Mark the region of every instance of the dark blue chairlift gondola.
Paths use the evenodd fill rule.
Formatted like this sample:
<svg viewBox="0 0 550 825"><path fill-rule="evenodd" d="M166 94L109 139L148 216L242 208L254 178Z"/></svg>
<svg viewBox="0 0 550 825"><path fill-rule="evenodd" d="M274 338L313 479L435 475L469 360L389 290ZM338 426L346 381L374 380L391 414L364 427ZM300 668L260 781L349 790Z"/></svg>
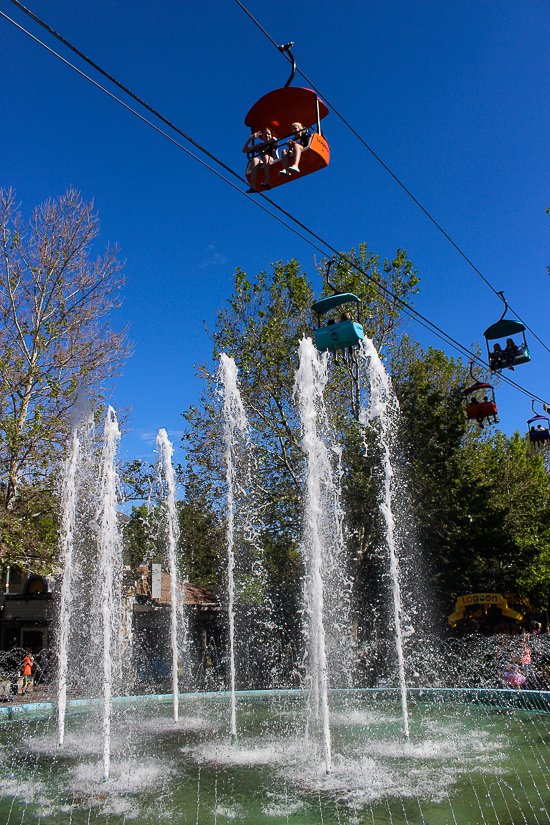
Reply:
<svg viewBox="0 0 550 825"><path fill-rule="evenodd" d="M357 346L363 340L364 334L359 315L361 300L355 295L351 293L339 293L320 300L312 305L312 311L317 314L318 327L314 332L315 344L318 350L322 352L328 351L332 353ZM355 303L357 307L358 321L346 320L335 321L331 318L324 327L322 324L321 317L332 310L346 303Z"/></svg>
<svg viewBox="0 0 550 825"><path fill-rule="evenodd" d="M538 415L534 407L534 400L532 403L532 409L535 415L527 421L527 424L529 429L526 437L528 436L530 442L535 444L538 447L546 446L548 441L550 440L550 419L546 416ZM543 405L545 409L546 411L546 405Z"/></svg>

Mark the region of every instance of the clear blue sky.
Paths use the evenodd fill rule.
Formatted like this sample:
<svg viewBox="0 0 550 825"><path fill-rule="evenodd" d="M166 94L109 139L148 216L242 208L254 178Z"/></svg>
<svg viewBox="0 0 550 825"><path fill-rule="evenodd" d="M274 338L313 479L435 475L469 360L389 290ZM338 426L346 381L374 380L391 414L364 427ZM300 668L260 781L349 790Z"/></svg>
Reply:
<svg viewBox="0 0 550 825"><path fill-rule="evenodd" d="M548 307L550 248L548 172L549 120L550 21L548 0L387 0L383 3L322 0L315 4L250 0L248 8L279 44L293 40L297 64L437 220L470 259L550 348ZM252 276L275 261L298 257L308 274L314 271L312 248L198 163L94 87L1 17L0 185L15 187L24 212L73 185L97 205L104 243L118 242L127 269L124 302L114 324L130 323L136 352L112 392L117 405L133 405L132 430L123 440L123 457L153 457L153 438L160 426L168 429L180 460L181 410L197 400L200 387L192 365L209 357L211 348L202 322L213 327L216 312L230 293L232 272L239 266ZM236 170L243 169L244 116L256 98L286 82L289 65L233 0L167 0L163 3L94 0L89 2L26 0L32 10L78 48ZM273 198L341 251L363 242L383 258L405 247L422 279L415 307L468 347L501 315L501 303L381 166L332 112L323 124L332 152L328 169L272 192ZM512 378L550 402L550 354L531 338L532 363L516 370ZM510 433L531 416L530 400L504 385L497 394L503 429ZM0 9L100 82L104 81L7 0L0 0ZM440 342L414 324L409 331L425 346Z"/></svg>

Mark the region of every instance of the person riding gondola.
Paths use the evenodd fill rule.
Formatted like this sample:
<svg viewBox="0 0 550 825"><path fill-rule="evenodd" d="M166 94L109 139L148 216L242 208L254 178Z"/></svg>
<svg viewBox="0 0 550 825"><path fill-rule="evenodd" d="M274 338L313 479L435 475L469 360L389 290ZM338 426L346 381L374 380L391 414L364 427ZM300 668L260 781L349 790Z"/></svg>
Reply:
<svg viewBox="0 0 550 825"><path fill-rule="evenodd" d="M247 140L242 151L247 154L254 153L247 166L246 173L250 173L251 177L250 179L251 187L247 192L253 194L257 193L257 177L260 169L264 169L264 180L261 184L261 188L268 190L271 188L270 183L270 171L271 165L279 158L277 138L268 127L252 134ZM260 144L255 146L253 141L257 139L261 140Z"/></svg>
<svg viewBox="0 0 550 825"><path fill-rule="evenodd" d="M514 370L513 364L518 353L518 347L511 338L507 338L506 342L506 346L503 352L504 358L506 362L508 369Z"/></svg>
<svg viewBox="0 0 550 825"><path fill-rule="evenodd" d="M469 420L476 421L480 428L484 428L486 421L490 423L497 421L497 409L495 400L493 387L489 384L477 381L473 373L473 363L470 366L470 375L474 379L475 383L463 390L463 394L466 398L466 415ZM478 400L477 393L481 391L490 391L490 394L485 394L482 401Z"/></svg>
<svg viewBox="0 0 550 825"><path fill-rule="evenodd" d="M252 133L242 150L250 157L245 174L250 186L249 193L271 189L298 179L327 167L330 161L330 148L321 130L321 122L329 113L328 108L313 89L290 86L296 70L296 64L289 47L294 44L290 43L278 48L288 55L292 63L292 72L285 86L267 93L254 104L245 117L245 125L249 127ZM270 130L273 147L261 153L261 159L256 159L263 147L255 147L251 140L266 130ZM284 152L281 160L277 153L277 147ZM269 140L262 138L263 142L269 144Z"/></svg>
<svg viewBox="0 0 550 825"><path fill-rule="evenodd" d="M282 164L283 168L277 173L282 176L291 176L291 173L300 173L299 164L303 149L308 147L311 140L311 132L298 122L296 122L291 125L292 131L292 137L288 140L287 145L282 152ZM289 168L289 159L292 160L292 164Z"/></svg>
<svg viewBox="0 0 550 825"><path fill-rule="evenodd" d="M530 354L525 335L525 327L521 322L505 319L507 304L502 293L498 293L506 306L500 319L485 330L484 335L486 340L489 365L492 372L498 371L506 367L512 371L518 365L530 362ZM518 346L510 336L521 333L523 340ZM504 349L498 341L506 339L506 345ZM494 342L492 353L489 349L489 342Z"/></svg>
<svg viewBox="0 0 550 825"><path fill-rule="evenodd" d="M550 419L546 416L537 414L534 405L534 400L532 403L532 410L536 414L526 422L529 428L526 437L535 449L546 448L550 442Z"/></svg>

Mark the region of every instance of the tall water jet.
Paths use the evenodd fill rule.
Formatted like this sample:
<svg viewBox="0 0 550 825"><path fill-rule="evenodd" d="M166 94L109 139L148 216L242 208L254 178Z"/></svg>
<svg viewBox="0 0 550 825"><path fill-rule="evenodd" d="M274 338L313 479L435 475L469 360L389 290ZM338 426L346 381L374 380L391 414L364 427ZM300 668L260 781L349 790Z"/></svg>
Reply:
<svg viewBox="0 0 550 825"><path fill-rule="evenodd" d="M173 445L168 439L166 429L160 429L156 439L157 449L159 453L159 475L163 464L167 490L166 506L167 510L167 539L168 561L170 577L172 674L173 711L174 721L178 721L179 710L178 663L179 658L178 639L178 625L183 631L183 607L182 590L177 563L177 550L179 534L179 528L175 496L175 478L172 460L173 452Z"/></svg>
<svg viewBox="0 0 550 825"><path fill-rule="evenodd" d="M248 423L237 382L237 368L233 358L221 353L218 374L218 380L221 387L220 391L223 401L223 429L225 452L227 495L227 517L226 538L228 558L228 594L229 640L230 688L231 695L230 730L232 742L237 742L236 716L235 673L235 565L234 538L235 508L235 468L234 453L237 435L248 433Z"/></svg>
<svg viewBox="0 0 550 825"><path fill-rule="evenodd" d="M325 597L323 575L323 545L327 543L326 527L327 517L327 492L332 491L332 466L327 447L320 431L326 419L324 411L323 392L327 382L327 356L320 358L310 338L302 338L299 348L299 368L296 374L294 393L298 400L302 429L302 444L306 459L303 549L306 561L306 605L310 617L309 638L313 704L319 707L323 736L326 773L330 773L332 766L328 700L328 675L325 630L323 617Z"/></svg>
<svg viewBox="0 0 550 825"><path fill-rule="evenodd" d="M109 779L110 761L110 743L113 679L113 661L117 662L120 621L120 585L122 565L122 551L118 525L117 502L117 475L115 462L120 433L114 409L109 405L105 420L104 431L104 441L101 460L99 498L97 523L99 527L98 538L98 558L101 601L100 610L102 634L103 666L103 771L104 779Z"/></svg>
<svg viewBox="0 0 550 825"><path fill-rule="evenodd" d="M359 419L360 424L365 427L376 421L378 422L384 477L381 495L380 509L385 525L385 538L389 559L392 590L395 642L398 665L398 675L405 736L409 738L409 726L403 646L403 637L401 617L402 609L399 576L399 562L396 543L393 509L395 478L392 462L391 448L393 433L399 414L399 405L392 387L391 381L372 341L365 336L360 352L366 366L369 383L369 402L366 408L361 409Z"/></svg>
<svg viewBox="0 0 550 825"><path fill-rule="evenodd" d="M65 719L67 695L68 646L70 624L72 612L74 547L76 518L77 471L81 456L81 442L79 431L84 424L92 425L93 421L86 397L78 394L71 421L71 434L69 444L69 450L65 463L62 482L61 495L62 508L60 554L60 560L63 570L60 597L58 648L59 671L58 676L58 725L59 747L64 744Z"/></svg>

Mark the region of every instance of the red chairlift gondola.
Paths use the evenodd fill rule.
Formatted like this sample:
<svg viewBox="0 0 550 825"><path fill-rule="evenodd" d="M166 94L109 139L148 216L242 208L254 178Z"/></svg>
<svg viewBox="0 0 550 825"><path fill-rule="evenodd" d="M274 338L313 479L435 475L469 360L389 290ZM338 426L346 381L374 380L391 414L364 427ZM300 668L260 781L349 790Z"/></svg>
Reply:
<svg viewBox="0 0 550 825"><path fill-rule="evenodd" d="M274 188L317 171L329 165L330 157L330 148L321 131L320 121L329 114L329 109L313 90L306 88L290 87L296 68L295 60L290 50L292 43L279 47L281 51L288 53L293 63L293 70L285 87L273 90L265 95L252 106L245 118L245 125L250 127L252 136L243 149L249 159L246 171L246 177L252 189L252 172L255 158L266 154L273 160L269 164L269 184L266 186L265 173L266 166L260 162L253 191L258 192L268 188ZM287 174L288 162L284 164L278 150L290 152L292 145L288 147L288 140L298 140L302 148L299 164L299 169ZM271 138L254 144L254 139L265 130L270 130ZM304 131L298 132L292 128L297 125L301 125Z"/></svg>
<svg viewBox="0 0 550 825"><path fill-rule="evenodd" d="M466 402L466 413L468 420L475 420L483 429L485 419L494 419L488 423L496 423L498 420L496 403L493 386L487 383L476 381L473 371L473 363L470 364L470 374L475 383L462 391ZM476 396L482 392L484 393L482 401Z"/></svg>

